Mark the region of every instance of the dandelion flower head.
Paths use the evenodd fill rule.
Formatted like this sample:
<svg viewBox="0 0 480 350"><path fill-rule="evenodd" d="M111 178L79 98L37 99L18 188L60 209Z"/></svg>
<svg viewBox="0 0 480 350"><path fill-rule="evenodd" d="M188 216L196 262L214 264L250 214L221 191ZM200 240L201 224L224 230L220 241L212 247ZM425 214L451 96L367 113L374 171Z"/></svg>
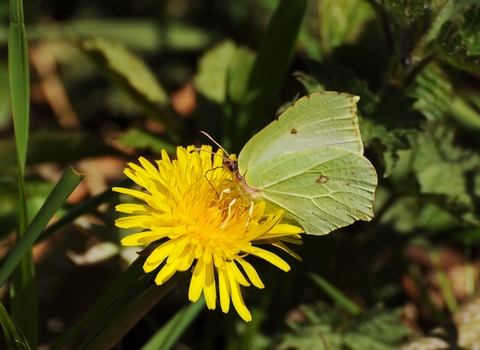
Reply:
<svg viewBox="0 0 480 350"><path fill-rule="evenodd" d="M245 258L250 255L258 256L285 271L290 269L289 265L277 255L257 246L261 244L269 244L277 247L300 259L284 243L301 244L302 228L282 222L283 210L267 213L264 202L253 202L240 195L236 187L234 175L222 165L223 155L220 149L214 156L209 146L202 146L201 152L191 146L177 148L177 159L172 161L164 149L161 153L161 159L156 162L157 167L143 157L139 158L140 165L129 163L124 173L144 190L137 190L117 187L112 190L134 197L139 203L127 203L118 205L115 210L132 215L116 219L116 225L121 228L144 230L126 237L120 242L126 246L140 246L158 241L159 245L148 256L143 267L146 274L160 267L155 279L156 284L162 285L178 271L193 270L188 293L189 300L196 302L203 292L207 307L215 310L218 287L221 310L226 314L229 310L231 300L239 315L247 322L251 320L251 315L244 302L240 287L253 285L260 289L264 286L256 270Z"/></svg>

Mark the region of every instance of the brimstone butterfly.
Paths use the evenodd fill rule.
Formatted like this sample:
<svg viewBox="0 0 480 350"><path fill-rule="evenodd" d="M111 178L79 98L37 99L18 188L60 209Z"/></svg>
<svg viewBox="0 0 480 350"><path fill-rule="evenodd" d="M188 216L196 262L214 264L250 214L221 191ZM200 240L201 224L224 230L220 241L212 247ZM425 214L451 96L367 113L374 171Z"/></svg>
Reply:
<svg viewBox="0 0 480 350"><path fill-rule="evenodd" d="M242 149L237 160L230 158L224 160L224 165L235 174L240 190L248 193L255 199L264 200L270 208L284 208L286 218L295 221L304 228L307 234L322 235L352 223L357 220L370 220L373 216L372 208L377 179L376 171L368 159L363 156L363 146L356 114L359 97L349 94L333 92L320 92L301 98L283 112L278 118L252 137Z"/></svg>

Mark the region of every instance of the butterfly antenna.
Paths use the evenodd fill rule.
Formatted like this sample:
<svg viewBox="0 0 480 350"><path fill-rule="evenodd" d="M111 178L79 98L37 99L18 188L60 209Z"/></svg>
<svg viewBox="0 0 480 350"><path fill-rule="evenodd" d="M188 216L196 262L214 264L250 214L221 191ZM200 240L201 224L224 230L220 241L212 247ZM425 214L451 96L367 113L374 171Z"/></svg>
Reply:
<svg viewBox="0 0 480 350"><path fill-rule="evenodd" d="M216 145L229 157L230 157L230 154L215 140L207 133L203 131L200 131L198 132L206 136Z"/></svg>

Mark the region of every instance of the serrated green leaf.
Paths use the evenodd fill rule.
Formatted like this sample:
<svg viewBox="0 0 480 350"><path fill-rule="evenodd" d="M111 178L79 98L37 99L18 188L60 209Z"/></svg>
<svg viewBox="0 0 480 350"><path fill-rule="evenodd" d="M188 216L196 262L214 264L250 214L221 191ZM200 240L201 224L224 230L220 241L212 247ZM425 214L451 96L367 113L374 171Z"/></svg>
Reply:
<svg viewBox="0 0 480 350"><path fill-rule="evenodd" d="M450 108L450 106L453 96L453 90L450 82L447 76L439 66L435 64L429 64L417 77L414 85L409 94L409 96L416 98L416 100L412 107L419 111L429 120L437 120L443 118Z"/></svg>
<svg viewBox="0 0 480 350"><path fill-rule="evenodd" d="M352 317L347 317L336 309L321 303L311 306L303 306L299 308L304 316L302 320L290 320L286 322L294 332L283 337L278 349L320 349L324 350L331 349L366 350L364 349L392 350L402 344L405 339L413 333L400 322L401 310L391 310L377 307Z"/></svg>
<svg viewBox="0 0 480 350"><path fill-rule="evenodd" d="M421 123L424 119L423 115L411 107L416 99L406 96L404 91L394 86L385 89L379 97L379 103L372 103L365 109L359 108L360 124L360 128L364 143L383 155L385 171L384 176L388 176L393 169L398 158L396 152L400 150L410 149L410 145L408 139L408 135L418 132Z"/></svg>
<svg viewBox="0 0 480 350"><path fill-rule="evenodd" d="M380 3L384 6L390 11L400 18L405 22L410 22L417 18L423 16L427 10L428 12L432 7L432 0L388 0L382 1L376 0L377 3Z"/></svg>
<svg viewBox="0 0 480 350"><path fill-rule="evenodd" d="M302 83L309 93L317 91L338 91L345 92L357 95L361 97L361 101L359 105L360 113L362 109L370 112L378 102L378 98L371 92L366 82L360 78L350 69L340 65L335 61L326 60L322 62L306 59L304 61L308 68L309 74L301 73L295 73L296 78Z"/></svg>
<svg viewBox="0 0 480 350"><path fill-rule="evenodd" d="M480 53L480 6L476 5L469 8L464 14L464 19L460 29L460 33L463 40L467 48L467 55L479 55Z"/></svg>
<svg viewBox="0 0 480 350"><path fill-rule="evenodd" d="M447 126L443 124L429 127L426 133L419 133L415 139L415 154L413 162L413 167L421 188L421 192L439 197L441 205L447 210L462 218L465 222L475 225L480 225L480 219L475 209L474 195L479 192L479 181L480 157L474 152L455 145L455 129L451 126Z"/></svg>
<svg viewBox="0 0 480 350"><path fill-rule="evenodd" d="M440 59L459 69L474 72L480 72L480 55L469 55L469 50L467 45L463 40L461 33L461 27L452 21L447 21L442 26L438 37L436 41L436 48Z"/></svg>
<svg viewBox="0 0 480 350"><path fill-rule="evenodd" d="M169 131L168 135L174 138L178 137L178 135L184 127L179 118L175 115L170 107L170 101L165 91L146 64L129 50L121 43L99 37L94 37L78 42L79 46L111 81L131 97L147 115L157 121Z"/></svg>

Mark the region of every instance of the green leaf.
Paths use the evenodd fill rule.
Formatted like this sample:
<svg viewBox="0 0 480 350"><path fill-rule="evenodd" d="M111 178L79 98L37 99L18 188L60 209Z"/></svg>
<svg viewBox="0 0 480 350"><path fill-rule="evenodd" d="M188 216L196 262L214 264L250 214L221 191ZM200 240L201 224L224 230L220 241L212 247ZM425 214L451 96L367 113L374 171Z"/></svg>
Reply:
<svg viewBox="0 0 480 350"><path fill-rule="evenodd" d="M195 88L198 94L195 120L199 129L207 132L215 139L219 140L226 149L230 147L230 135L235 132L231 126L231 119L233 111L236 107L243 99L246 91L248 79L254 60L255 56L252 52L244 48L236 46L232 41L224 41L206 52L199 61L199 65L198 72L194 80ZM220 139L222 133L224 138Z"/></svg>
<svg viewBox="0 0 480 350"><path fill-rule="evenodd" d="M9 73L7 65L5 63L0 65L0 129L4 129L10 124L11 120L11 108L9 78Z"/></svg>
<svg viewBox="0 0 480 350"><path fill-rule="evenodd" d="M368 146L372 147L378 153L383 155L385 171L384 176L388 176L393 169L398 158L397 151L411 148L407 135L415 134L420 128L420 124L424 119L423 115L412 108L415 101L412 97L407 96L404 91L396 87L391 86L385 89L379 97L379 102L376 104L372 103L364 109L360 109L360 128L364 142Z"/></svg>
<svg viewBox="0 0 480 350"><path fill-rule="evenodd" d="M480 218L475 205L475 198L480 192L480 156L473 151L461 147L455 144L455 130L452 125L436 124L429 127L426 133L419 133L415 139L415 153L413 165L422 193L432 195L438 201L440 205L466 222L476 226L480 225Z"/></svg>
<svg viewBox="0 0 480 350"><path fill-rule="evenodd" d="M8 65L10 81L10 95L15 134L15 139L16 157L18 172L19 220L17 232L17 238L23 238L29 221L24 178L27 152L29 121L30 95L28 55L22 0L11 0L10 5L10 21L8 47ZM10 310L13 317L33 348L37 348L38 338L37 303L34 277L35 273L31 245L27 245L7 274L12 273L10 292L11 299Z"/></svg>
<svg viewBox="0 0 480 350"><path fill-rule="evenodd" d="M2 327L4 336L7 344L7 348L13 350L31 350L26 339L20 330L17 326L12 318L5 309L3 305L0 302L0 323Z"/></svg>
<svg viewBox="0 0 480 350"><path fill-rule="evenodd" d="M480 34L479 36L480 29L480 6L476 5L469 8L464 14L464 20L460 29L460 33L463 40L466 46L468 55L480 55Z"/></svg>
<svg viewBox="0 0 480 350"><path fill-rule="evenodd" d="M79 42L80 47L93 61L108 78L138 104L141 109L150 117L157 121L169 131L168 135L174 139L178 138L179 133L183 131L183 125L180 120L171 110L170 103L168 96L151 71L141 59L136 56L121 43L98 37L95 37Z"/></svg>
<svg viewBox="0 0 480 350"><path fill-rule="evenodd" d="M436 47L440 59L456 68L467 71L474 72L480 72L480 54L469 54L469 49L461 34L461 26L451 21L447 21L442 26L438 37L436 41ZM475 51L476 47L472 47L473 51Z"/></svg>
<svg viewBox="0 0 480 350"><path fill-rule="evenodd" d="M302 318L295 320L286 320L293 332L283 337L278 349L316 349L325 350L336 349L363 350L367 349L390 350L395 349L403 343L404 339L413 333L402 324L400 318L401 310L389 310L378 306L359 314L354 317L344 315L336 309L321 303L311 306L300 306L299 311L303 314Z"/></svg>
<svg viewBox="0 0 480 350"><path fill-rule="evenodd" d="M198 65L198 72L194 79L195 88L200 93L207 98L219 104L221 104L225 102L227 98L227 76L230 65L237 49L236 45L231 41L227 40L217 45L205 53L201 58Z"/></svg>
<svg viewBox="0 0 480 350"><path fill-rule="evenodd" d="M423 70L417 77L414 85L408 95L417 99L413 104L413 108L421 112L430 121L442 119L450 109L451 103L454 95L452 86L449 79L441 68L437 65L432 63Z"/></svg>

